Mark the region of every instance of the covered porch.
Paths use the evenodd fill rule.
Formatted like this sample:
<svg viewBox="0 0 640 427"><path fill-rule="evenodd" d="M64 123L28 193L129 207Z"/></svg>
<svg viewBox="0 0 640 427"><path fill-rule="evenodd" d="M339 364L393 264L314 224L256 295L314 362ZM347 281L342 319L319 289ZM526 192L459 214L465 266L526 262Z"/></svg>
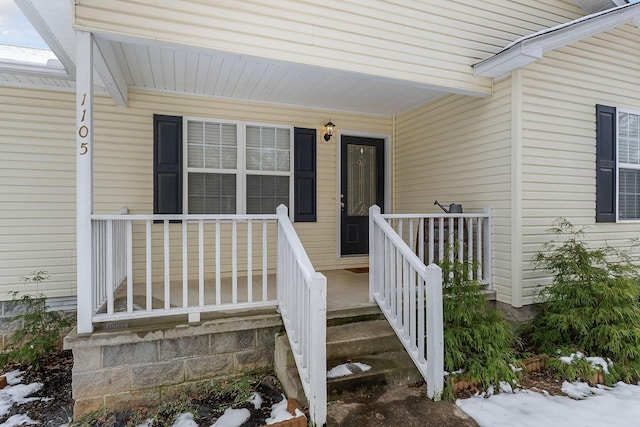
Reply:
<svg viewBox="0 0 640 427"><path fill-rule="evenodd" d="M281 206L277 215L92 215L92 310L90 319L78 319L89 324L79 324L79 331L101 329L107 324L112 328L115 324L126 325L140 321L197 323L204 319L254 311L273 312L284 295L278 295L278 275L282 277L290 261L281 255L283 235L277 233L279 223L291 224L285 207ZM479 282L487 291L491 291L491 211L487 209L481 213L441 214L386 214L381 216L412 253L425 265L455 258L468 263L471 277ZM327 284L326 304L327 312L375 307L371 294L369 266L320 271ZM393 253L384 249L375 253L374 267L388 263L387 271L402 270ZM296 250L305 254L305 248L301 246Z"/></svg>

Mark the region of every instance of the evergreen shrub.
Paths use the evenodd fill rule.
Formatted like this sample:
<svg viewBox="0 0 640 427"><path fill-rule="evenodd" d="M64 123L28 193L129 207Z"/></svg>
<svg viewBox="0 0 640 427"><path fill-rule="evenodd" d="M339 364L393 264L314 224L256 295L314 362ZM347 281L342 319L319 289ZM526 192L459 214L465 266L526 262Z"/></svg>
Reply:
<svg viewBox="0 0 640 427"><path fill-rule="evenodd" d="M599 248L591 248L582 241L584 234L583 229L577 228L565 219L558 219L549 231L561 239L549 241L536 257L536 267L544 269L553 275L551 284L540 289L539 295L543 303L538 314L529 328L530 339L537 349L552 356L547 365L565 377L584 376L585 367L564 365L558 360L550 360L555 356L581 352L588 356L608 358L613 362L604 378L608 384L621 380L627 382L640 378L640 267L633 263L629 252L606 246Z"/></svg>
<svg viewBox="0 0 640 427"><path fill-rule="evenodd" d="M505 381L512 385L516 381L518 373L512 368L516 364L514 349L517 339L510 326L502 317L500 312L488 306L485 296L481 293L482 285L469 276L470 264L455 258L451 261L446 253L445 260L440 263L443 276L444 357L445 371L452 372L462 370L462 377L467 381L475 384L482 389L486 389L493 385L499 391L499 381ZM453 397L451 386L451 374L444 392L445 397Z"/></svg>

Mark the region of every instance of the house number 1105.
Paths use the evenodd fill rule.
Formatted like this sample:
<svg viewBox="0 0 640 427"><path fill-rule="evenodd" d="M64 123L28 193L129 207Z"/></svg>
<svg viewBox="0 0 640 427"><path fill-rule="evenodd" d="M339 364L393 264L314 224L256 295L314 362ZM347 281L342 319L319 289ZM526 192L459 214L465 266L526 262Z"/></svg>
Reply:
<svg viewBox="0 0 640 427"><path fill-rule="evenodd" d="M89 129L86 125L82 124L78 129L78 135L83 139L87 137L89 133ZM80 142L80 155L85 155L88 151L88 142ZM80 120L81 123L84 123L85 120L86 108L82 110L82 116ZM86 92L83 96L81 106L85 106L86 96Z"/></svg>

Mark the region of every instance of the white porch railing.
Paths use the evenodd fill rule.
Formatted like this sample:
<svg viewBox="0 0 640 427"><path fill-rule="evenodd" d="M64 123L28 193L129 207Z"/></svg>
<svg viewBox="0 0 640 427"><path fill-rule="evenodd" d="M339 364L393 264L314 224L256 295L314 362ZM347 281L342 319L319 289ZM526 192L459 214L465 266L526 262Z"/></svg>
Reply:
<svg viewBox="0 0 640 427"><path fill-rule="evenodd" d="M438 263L447 257L452 261L456 258L468 264L469 278L484 284L486 289L491 289L491 209L486 207L483 213L437 214L386 214L382 215L396 232L424 264Z"/></svg>
<svg viewBox="0 0 640 427"><path fill-rule="evenodd" d="M282 206L277 208L278 224L278 249L277 288L279 308L292 350L303 388L308 400L311 419L314 425L321 426L326 425L327 384L326 386L326 277L315 271L288 217L286 207Z"/></svg>
<svg viewBox="0 0 640 427"><path fill-rule="evenodd" d="M94 273L91 296L92 318L77 320L95 323L161 316L187 314L192 322L199 320L200 313L234 309L258 308L277 305L275 288L270 292L268 277L270 272L275 272L276 230L276 215L92 215L92 233Z"/></svg>
<svg viewBox="0 0 640 427"><path fill-rule="evenodd" d="M199 321L201 313L227 310L278 307L284 323L309 406L312 421L319 426L326 424L326 277L315 271L292 225L285 206L279 206L276 215L92 215L92 258L94 275L91 285L91 318L78 317L78 326L83 325L83 330L92 330L95 323L175 315L188 315L190 321ZM275 272L275 283L269 282Z"/></svg>
<svg viewBox="0 0 640 427"><path fill-rule="evenodd" d="M386 221L381 214L379 206L371 206L369 218L369 261L370 299L378 304L418 369L426 380L428 397L436 400L440 399L443 388L444 356L442 298L442 270L434 263L427 267Z"/></svg>

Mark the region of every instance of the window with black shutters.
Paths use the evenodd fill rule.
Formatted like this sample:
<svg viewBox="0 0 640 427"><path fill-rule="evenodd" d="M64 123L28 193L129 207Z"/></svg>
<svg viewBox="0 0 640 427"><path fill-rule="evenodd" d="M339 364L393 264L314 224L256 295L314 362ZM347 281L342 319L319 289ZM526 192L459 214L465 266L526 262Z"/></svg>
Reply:
<svg viewBox="0 0 640 427"><path fill-rule="evenodd" d="M280 125L255 124L236 121L204 119L154 115L154 213L220 214L273 214L280 203L290 207L295 221L316 221L316 130ZM295 206L294 199L299 201L299 205Z"/></svg>
<svg viewBox="0 0 640 427"><path fill-rule="evenodd" d="M596 109L596 222L636 221L640 219L640 111L635 111L597 104Z"/></svg>

